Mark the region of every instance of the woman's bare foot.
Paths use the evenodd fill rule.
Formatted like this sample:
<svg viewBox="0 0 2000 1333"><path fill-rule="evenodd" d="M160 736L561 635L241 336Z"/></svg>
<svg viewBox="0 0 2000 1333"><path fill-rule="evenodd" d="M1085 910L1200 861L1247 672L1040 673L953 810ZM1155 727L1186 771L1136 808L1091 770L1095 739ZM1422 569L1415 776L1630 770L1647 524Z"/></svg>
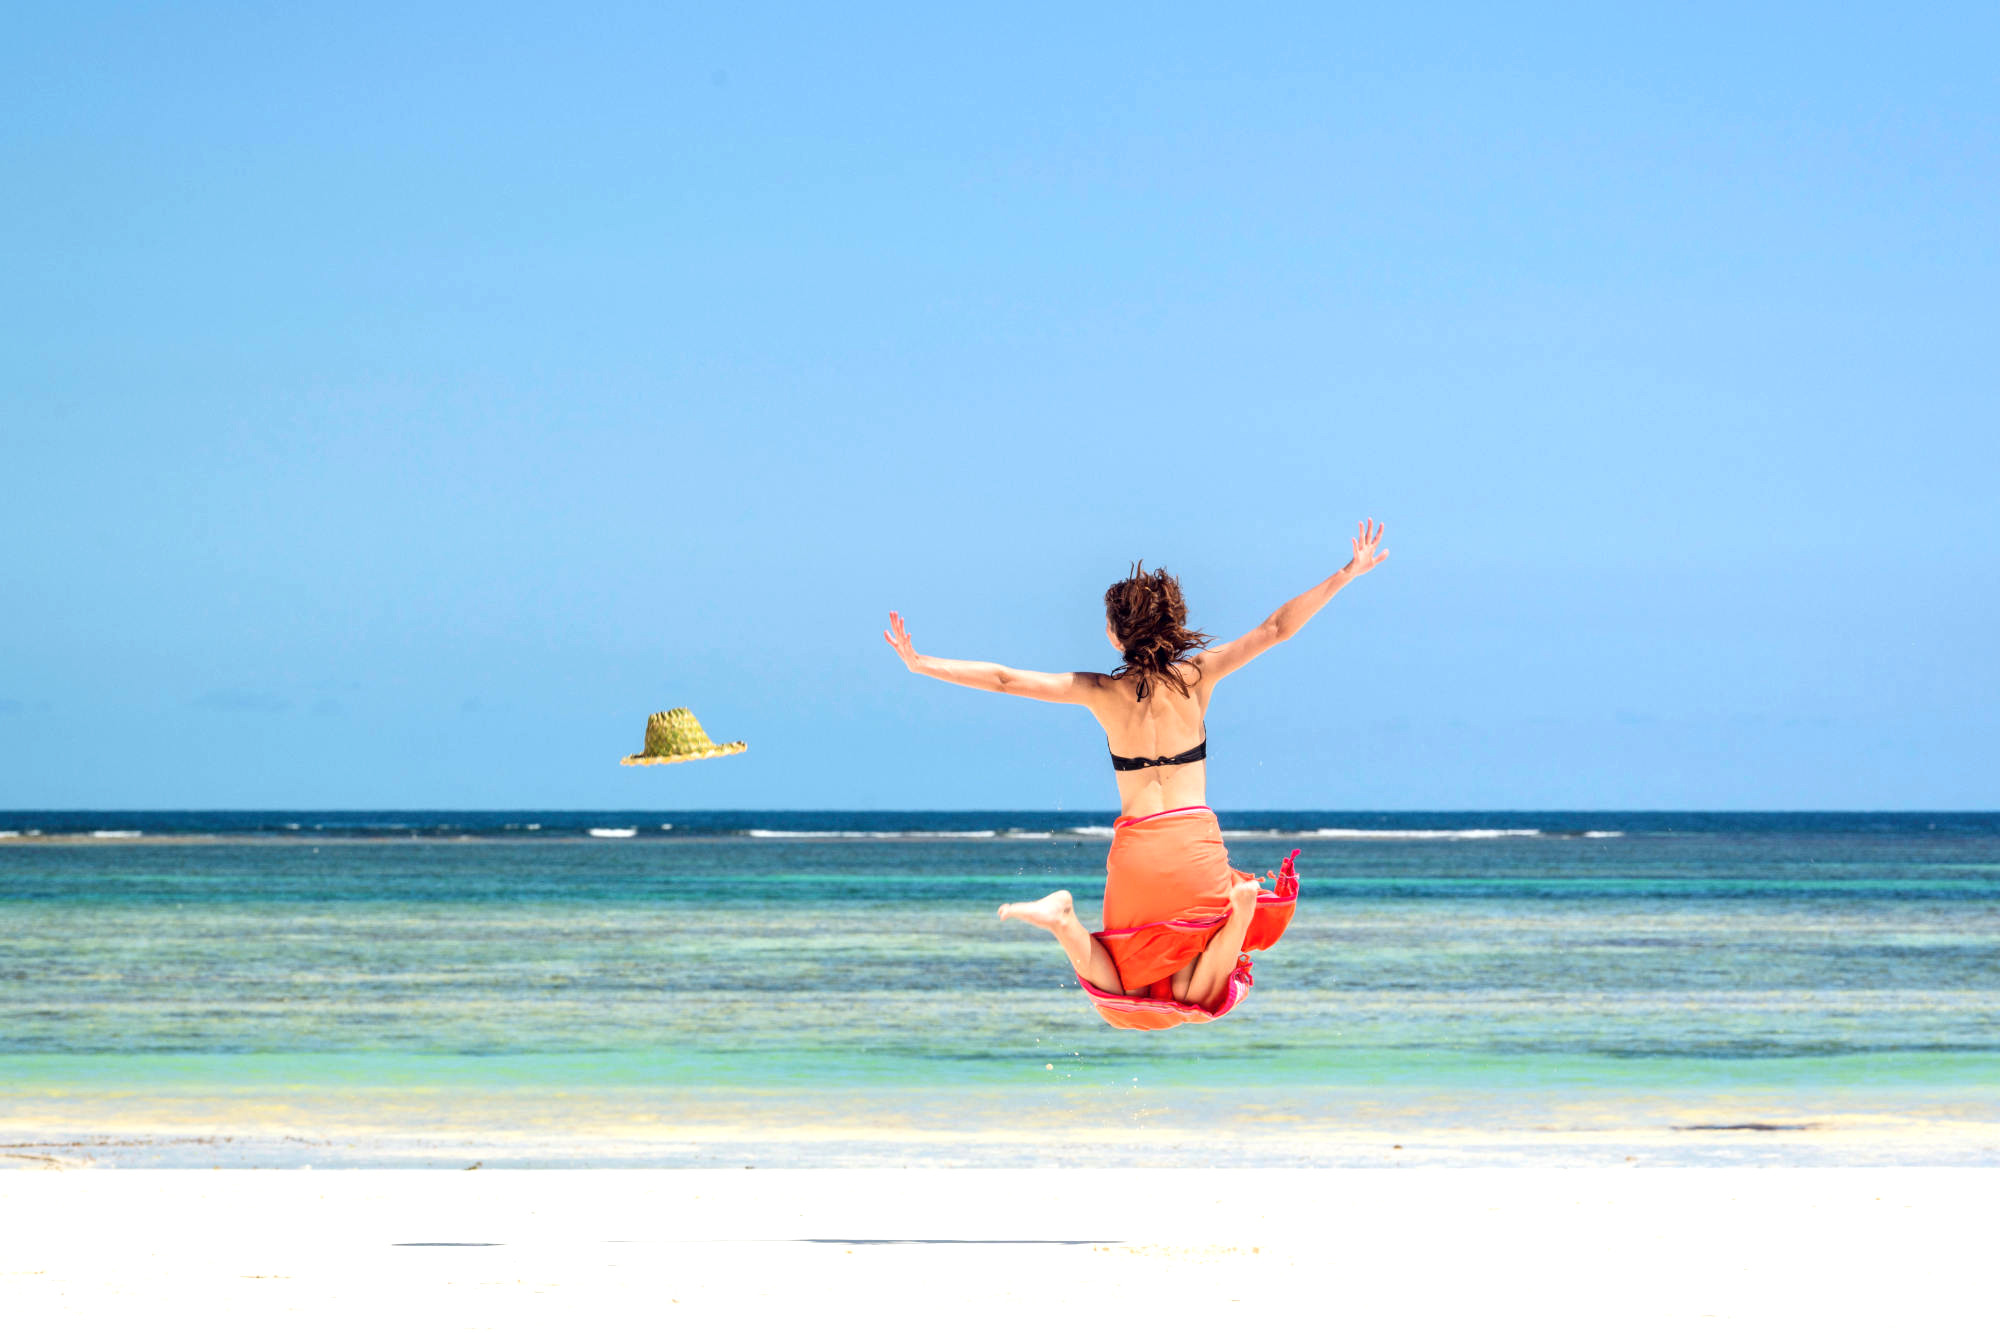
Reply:
<svg viewBox="0 0 2000 1333"><path fill-rule="evenodd" d="M998 909L999 918L1020 920L1050 931L1080 978L1098 989L1115 994L1125 993L1116 965L1102 942L1088 933L1075 914L1071 893L1065 890L1057 890L1038 900L1003 904Z"/></svg>
<svg viewBox="0 0 2000 1333"><path fill-rule="evenodd" d="M1072 896L1067 890L1058 890L1042 898L1031 902L1017 902L1004 904L997 910L1001 919L1017 919L1057 933L1075 921Z"/></svg>

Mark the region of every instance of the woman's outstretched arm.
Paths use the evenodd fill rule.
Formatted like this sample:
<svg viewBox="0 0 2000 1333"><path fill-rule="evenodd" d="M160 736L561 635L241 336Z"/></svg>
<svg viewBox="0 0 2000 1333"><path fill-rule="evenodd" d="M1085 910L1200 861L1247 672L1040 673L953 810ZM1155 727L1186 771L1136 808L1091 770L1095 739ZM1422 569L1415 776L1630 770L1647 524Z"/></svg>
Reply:
<svg viewBox="0 0 2000 1333"><path fill-rule="evenodd" d="M1287 601L1254 629L1236 639L1199 655L1195 660L1206 683L1222 677L1248 663L1269 648L1292 637L1347 584L1377 567L1390 553L1379 546L1385 530L1371 519L1360 522L1350 562L1318 585Z"/></svg>
<svg viewBox="0 0 2000 1333"><path fill-rule="evenodd" d="M883 634L885 639L910 671L967 687L1052 702L1089 704L1107 678L1097 672L1048 673L1022 670L993 663L934 658L916 653L900 613L890 612L891 629Z"/></svg>

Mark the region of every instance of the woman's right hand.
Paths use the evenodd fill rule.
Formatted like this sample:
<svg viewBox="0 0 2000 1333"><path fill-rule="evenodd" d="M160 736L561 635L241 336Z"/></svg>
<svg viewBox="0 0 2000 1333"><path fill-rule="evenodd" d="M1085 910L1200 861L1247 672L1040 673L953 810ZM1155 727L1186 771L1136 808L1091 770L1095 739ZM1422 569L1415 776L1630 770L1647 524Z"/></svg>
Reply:
<svg viewBox="0 0 2000 1333"><path fill-rule="evenodd" d="M897 654L907 668L914 672L918 670L918 656L915 652L907 629L900 614L892 611L890 615L891 630L883 632L885 640Z"/></svg>
<svg viewBox="0 0 2000 1333"><path fill-rule="evenodd" d="M1383 526L1367 518L1359 524L1359 533L1352 543L1353 551L1352 559L1343 571L1351 578L1368 573L1385 560L1390 553L1386 550L1377 550L1385 532Z"/></svg>

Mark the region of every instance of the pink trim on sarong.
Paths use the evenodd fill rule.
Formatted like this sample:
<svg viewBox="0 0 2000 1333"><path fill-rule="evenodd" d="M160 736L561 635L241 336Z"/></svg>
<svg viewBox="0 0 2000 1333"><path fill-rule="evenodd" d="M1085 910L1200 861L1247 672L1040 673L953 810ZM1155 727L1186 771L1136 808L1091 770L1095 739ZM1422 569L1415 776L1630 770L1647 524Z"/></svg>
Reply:
<svg viewBox="0 0 2000 1333"><path fill-rule="evenodd" d="M1243 953L1225 984L1223 995L1212 1010L1169 998L1115 994L1101 990L1079 976L1078 981L1102 1017L1113 1026L1137 1030L1158 1030L1184 1023L1208 1022L1227 1014L1238 1002L1253 983L1250 959Z"/></svg>
<svg viewBox="0 0 2000 1333"><path fill-rule="evenodd" d="M1139 824L1165 816L1198 811L1213 814L1212 808L1203 805L1186 807L1176 807L1143 816L1122 816L1114 821L1114 832L1117 828Z"/></svg>

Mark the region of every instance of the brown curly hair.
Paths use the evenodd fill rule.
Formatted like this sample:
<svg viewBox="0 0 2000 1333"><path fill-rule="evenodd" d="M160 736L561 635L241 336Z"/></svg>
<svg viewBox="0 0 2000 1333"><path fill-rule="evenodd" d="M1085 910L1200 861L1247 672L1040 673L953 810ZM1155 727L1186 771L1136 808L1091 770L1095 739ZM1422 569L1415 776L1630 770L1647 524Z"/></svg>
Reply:
<svg viewBox="0 0 2000 1333"><path fill-rule="evenodd" d="M1190 654L1211 644L1209 636L1186 628L1186 609L1178 581L1161 568L1148 573L1141 562L1135 562L1131 575L1108 587L1104 598L1107 620L1122 647L1124 664L1112 677L1136 677L1137 698L1146 699L1155 681L1165 681L1184 695L1190 694L1187 683L1175 666Z"/></svg>

